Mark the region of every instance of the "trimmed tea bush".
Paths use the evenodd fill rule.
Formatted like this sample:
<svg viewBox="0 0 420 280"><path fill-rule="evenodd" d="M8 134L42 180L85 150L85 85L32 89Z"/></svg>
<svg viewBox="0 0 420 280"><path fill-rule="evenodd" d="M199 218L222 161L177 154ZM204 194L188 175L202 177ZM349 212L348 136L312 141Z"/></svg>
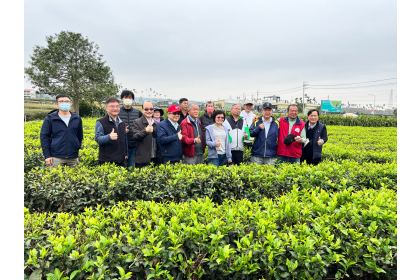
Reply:
<svg viewBox="0 0 420 280"><path fill-rule="evenodd" d="M31 213L25 209L24 228L24 261L25 279L43 279L54 274L77 279L335 279L346 277L353 279L363 276L374 275L383 279L394 279L397 272L397 215L396 192L387 189L355 191L350 188L335 192L315 188L310 191L293 188L290 193L273 199L262 199L258 203L244 199L235 201L226 200L219 206L207 198L181 203L130 202L120 203L108 209L102 207L86 208L85 212L76 216L68 213Z"/></svg>
<svg viewBox="0 0 420 280"><path fill-rule="evenodd" d="M378 164L366 163L361 165L353 161L344 161L340 164L335 162L329 162L316 166L283 164L279 167L269 166L246 165L216 168L212 165L162 165L155 167L147 167L130 173L125 169L120 167L105 165L95 167L79 166L74 168L62 167L55 169L34 169L24 175L24 204L30 211L49 212L61 211L79 213L86 207L93 207L97 204L104 206L112 206L120 201L137 200L147 200L159 202L171 201L182 202L199 198L210 198L216 203L221 203L226 199L238 199L245 198L251 201L257 201L265 197L272 198L290 191L294 185L307 190L319 187L325 190L337 190L341 188L352 187L358 190L365 188L378 189L385 184L396 190L397 182L397 172L396 163L384 164Z"/></svg>

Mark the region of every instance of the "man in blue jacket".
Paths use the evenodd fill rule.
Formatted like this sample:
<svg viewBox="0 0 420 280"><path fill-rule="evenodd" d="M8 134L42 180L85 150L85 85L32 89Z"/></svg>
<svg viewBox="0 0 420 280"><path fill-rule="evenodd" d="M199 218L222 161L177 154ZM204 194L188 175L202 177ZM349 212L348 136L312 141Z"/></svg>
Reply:
<svg viewBox="0 0 420 280"><path fill-rule="evenodd" d="M182 147L182 135L180 126L177 121L180 119L181 113L179 106L175 105L171 105L168 109L168 117L163 121L161 121L157 127L157 140L159 151L158 153L163 153L163 164L170 162L169 164L182 163L183 150Z"/></svg>
<svg viewBox="0 0 420 280"><path fill-rule="evenodd" d="M272 117L272 104L267 102L263 104L263 116L259 118L251 124L250 133L251 137L255 137L251 152L251 156L250 163L256 163L259 165L265 164L270 165L274 165L277 155L277 145L279 129L279 122Z"/></svg>
<svg viewBox="0 0 420 280"><path fill-rule="evenodd" d="M71 102L70 97L65 94L60 94L56 96L56 103L59 108L50 112L44 120L40 134L41 145L46 164L55 168L61 165L73 166L79 163L79 159L78 156L83 138L83 130L82 119L74 112L70 112Z"/></svg>

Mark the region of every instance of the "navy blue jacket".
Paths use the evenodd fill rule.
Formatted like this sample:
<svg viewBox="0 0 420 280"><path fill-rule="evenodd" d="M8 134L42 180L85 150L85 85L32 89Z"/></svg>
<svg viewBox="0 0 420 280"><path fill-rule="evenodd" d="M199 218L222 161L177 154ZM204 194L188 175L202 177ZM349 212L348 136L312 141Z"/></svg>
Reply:
<svg viewBox="0 0 420 280"><path fill-rule="evenodd" d="M157 127L157 141L159 150L164 153L163 160L164 162L169 161L180 161L183 155L182 142L178 137L177 133L182 130L179 124L176 131L174 127L169 120L169 118L164 119L166 120L160 122Z"/></svg>
<svg viewBox="0 0 420 280"><path fill-rule="evenodd" d="M318 121L315 128L314 135L312 140L313 154L313 158L320 158L322 155L322 148L324 144L328 141L326 126ZM319 146L317 143L319 136L324 141L323 145ZM309 121L305 124L305 128L308 136L308 131Z"/></svg>
<svg viewBox="0 0 420 280"><path fill-rule="evenodd" d="M272 121L267 136L265 135L265 131L260 129L259 124L263 123L262 116L253 122L250 128L250 133L251 137L255 137L253 145L252 144L251 155L254 156L259 157L276 158L277 154L277 145L279 130L279 122L272 117Z"/></svg>
<svg viewBox="0 0 420 280"><path fill-rule="evenodd" d="M74 112L70 112L71 116L69 122L68 127L58 114L58 109L57 109L50 112L44 120L40 134L41 145L44 157L47 158L53 157L60 158L77 158L78 156L83 138L83 130L82 119Z"/></svg>

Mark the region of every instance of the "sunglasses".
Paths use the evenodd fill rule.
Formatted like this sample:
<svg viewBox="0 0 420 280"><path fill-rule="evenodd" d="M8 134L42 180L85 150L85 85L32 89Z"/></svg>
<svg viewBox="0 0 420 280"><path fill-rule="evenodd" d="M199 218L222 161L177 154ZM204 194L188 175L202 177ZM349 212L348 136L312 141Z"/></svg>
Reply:
<svg viewBox="0 0 420 280"><path fill-rule="evenodd" d="M155 109L153 108L143 108L143 111L152 111Z"/></svg>

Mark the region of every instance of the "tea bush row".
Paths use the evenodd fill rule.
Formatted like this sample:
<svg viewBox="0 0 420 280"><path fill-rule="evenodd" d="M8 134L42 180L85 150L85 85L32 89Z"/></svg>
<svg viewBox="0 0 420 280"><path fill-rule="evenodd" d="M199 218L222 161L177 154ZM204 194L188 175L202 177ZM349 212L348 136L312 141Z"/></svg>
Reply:
<svg viewBox="0 0 420 280"><path fill-rule="evenodd" d="M170 201L183 202L199 198L210 198L216 203L220 204L226 199L238 199L245 198L251 201L256 201L266 198L272 198L290 191L294 185L302 189L310 190L319 187L325 190L338 190L342 188L351 187L357 190L364 188L377 189L384 185L397 190L397 166L396 162L383 164L364 163L360 165L356 162L347 160L341 163L333 162L325 162L317 166L283 164L278 167L272 166L258 166L254 164L216 168L212 165L162 165L155 167L148 167L129 173L126 169L112 165L105 165L94 167L80 165L74 168L62 167L55 169L42 169L36 168L24 174L24 205L31 211L66 212L81 213L85 207L92 207L99 203L105 207L111 206L121 201L135 200L144 200L160 202Z"/></svg>
<svg viewBox="0 0 420 280"><path fill-rule="evenodd" d="M176 204L172 202L161 203L141 201L119 203L111 208L95 207L86 208L79 216L68 213L32 213L25 209L24 228L24 259L26 280L29 275L44 276L55 271L63 276L76 276L72 279L216 279L338 279L345 276L353 279L363 276L375 275L385 279L395 279L397 270L397 205L396 192L383 187L378 190L355 191L349 188L334 192L315 188L311 190L299 190L295 187L287 194L271 199L264 198L257 202L246 200L225 200L221 206L206 198Z"/></svg>

